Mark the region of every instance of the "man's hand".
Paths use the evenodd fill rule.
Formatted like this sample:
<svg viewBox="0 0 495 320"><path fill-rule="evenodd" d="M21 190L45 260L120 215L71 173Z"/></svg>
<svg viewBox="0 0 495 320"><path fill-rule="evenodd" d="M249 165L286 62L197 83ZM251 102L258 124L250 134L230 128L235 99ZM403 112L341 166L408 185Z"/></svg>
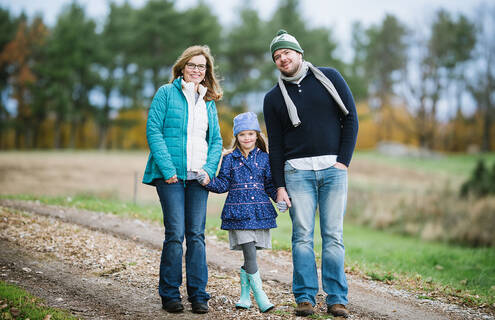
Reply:
<svg viewBox="0 0 495 320"><path fill-rule="evenodd" d="M336 162L334 166L335 168L343 170L347 170L348 168L347 166L339 162Z"/></svg>
<svg viewBox="0 0 495 320"><path fill-rule="evenodd" d="M283 202L290 208L291 206L291 202L286 190L285 187L281 187L277 189L277 204Z"/></svg>
<svg viewBox="0 0 495 320"><path fill-rule="evenodd" d="M170 184L178 182L178 180L177 175L175 175L169 179L168 179L164 181L168 184Z"/></svg>

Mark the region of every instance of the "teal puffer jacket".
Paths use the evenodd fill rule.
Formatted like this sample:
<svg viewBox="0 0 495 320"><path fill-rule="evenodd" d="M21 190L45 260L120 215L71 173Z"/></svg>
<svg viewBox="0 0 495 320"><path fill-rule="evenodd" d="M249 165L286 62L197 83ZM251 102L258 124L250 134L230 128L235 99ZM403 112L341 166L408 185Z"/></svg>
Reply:
<svg viewBox="0 0 495 320"><path fill-rule="evenodd" d="M142 182L146 184L154 185L154 179L169 179L175 175L182 180L186 180L187 174L187 130L188 108L187 101L182 91L181 82L183 78L177 78L170 84L166 84L159 88L153 99L148 115L146 133L147 141L150 149L150 153ZM208 130L207 134L208 144L207 160L203 168L212 179L215 175L221 155L222 147L222 141L215 102L211 100L206 103L208 118Z"/></svg>

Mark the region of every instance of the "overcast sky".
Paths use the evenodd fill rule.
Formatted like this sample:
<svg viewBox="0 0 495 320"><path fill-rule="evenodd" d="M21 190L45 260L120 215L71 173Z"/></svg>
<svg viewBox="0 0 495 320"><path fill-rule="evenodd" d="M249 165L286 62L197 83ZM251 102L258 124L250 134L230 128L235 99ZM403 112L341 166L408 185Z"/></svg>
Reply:
<svg viewBox="0 0 495 320"><path fill-rule="evenodd" d="M301 0L302 16L307 19L309 27L323 26L331 28L336 39L340 42L348 42L351 24L355 21L360 21L366 26L375 23L380 22L387 13L393 14L410 26L424 24L431 20L433 13L440 8L444 8L453 13L462 12L471 16L475 8L487 0L377 0L373 1L367 0L348 0L344 1L326 0ZM70 0L0 0L0 7L9 8L13 13L18 14L23 10L31 17L37 12L42 14L46 23L53 26L57 15L63 6L71 2ZM279 0L204 0L213 10L223 25L227 25L235 21L237 9L243 2L250 1L264 19L269 18L273 13ZM109 0L76 0L85 7L88 14L100 22L107 14ZM180 10L195 4L198 0L180 0L175 3ZM135 7L141 7L147 0L127 0ZM115 0L115 2L123 4L124 0Z"/></svg>

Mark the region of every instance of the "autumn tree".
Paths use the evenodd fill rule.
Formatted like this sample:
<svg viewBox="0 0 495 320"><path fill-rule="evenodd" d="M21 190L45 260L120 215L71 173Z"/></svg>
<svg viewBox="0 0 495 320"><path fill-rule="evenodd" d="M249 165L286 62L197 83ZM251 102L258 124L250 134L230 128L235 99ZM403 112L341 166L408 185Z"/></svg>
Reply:
<svg viewBox="0 0 495 320"><path fill-rule="evenodd" d="M37 80L32 71L32 67L35 62L33 58L33 52L37 46L41 46L45 38L46 33L46 29L40 18L36 18L32 24L30 25L26 17L22 16L20 20L16 33L13 39L6 44L0 55L0 64L8 64L7 68L9 85L12 87L12 98L16 99L17 105L15 127L15 144L16 148L27 147L34 147L33 141L34 137L32 128L36 121L39 121L43 119L35 119L32 107L32 94L29 87Z"/></svg>
<svg viewBox="0 0 495 320"><path fill-rule="evenodd" d="M0 54L3 52L7 44L11 42L15 34L17 26L17 19L11 15L7 9L0 8L0 30L3 32L0 32ZM0 149L4 149L7 144L7 139L6 135L11 124L10 121L10 115L7 109L6 102L2 99L0 99ZM8 87L8 80L10 64L6 61L0 63L0 93L3 93Z"/></svg>

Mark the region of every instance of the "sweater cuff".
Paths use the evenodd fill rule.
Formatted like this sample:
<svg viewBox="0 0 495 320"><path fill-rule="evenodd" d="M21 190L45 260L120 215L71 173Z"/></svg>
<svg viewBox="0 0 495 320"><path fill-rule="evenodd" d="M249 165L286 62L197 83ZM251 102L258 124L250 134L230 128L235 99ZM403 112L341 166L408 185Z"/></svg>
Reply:
<svg viewBox="0 0 495 320"><path fill-rule="evenodd" d="M336 161L345 165L346 165L348 168L351 160L350 158L345 159L344 157L342 157L338 156Z"/></svg>

